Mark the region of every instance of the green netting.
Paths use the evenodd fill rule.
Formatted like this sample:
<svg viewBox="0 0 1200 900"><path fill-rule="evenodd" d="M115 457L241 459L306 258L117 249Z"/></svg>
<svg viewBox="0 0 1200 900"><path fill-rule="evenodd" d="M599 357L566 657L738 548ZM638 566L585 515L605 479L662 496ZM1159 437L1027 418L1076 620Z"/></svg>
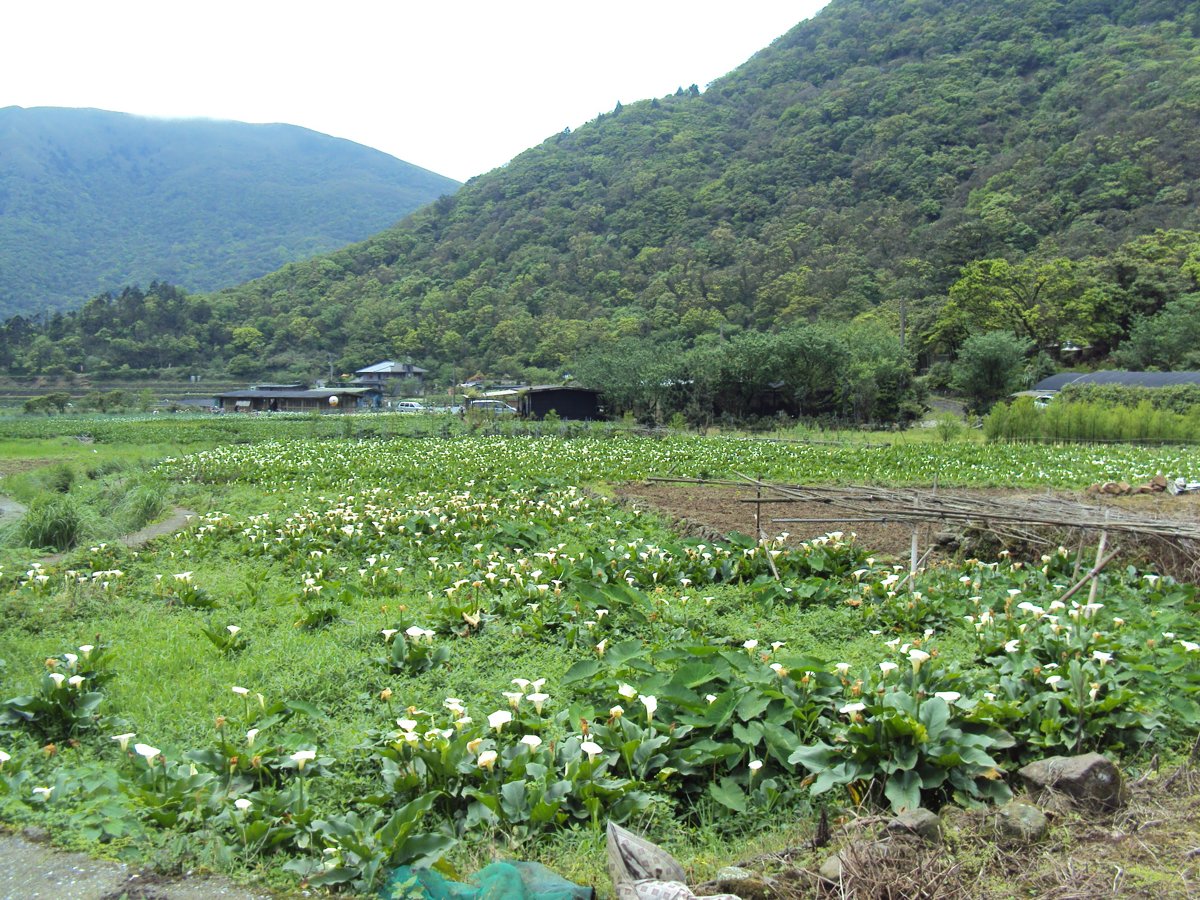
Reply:
<svg viewBox="0 0 1200 900"><path fill-rule="evenodd" d="M379 896L388 900L489 900L594 900L593 888L573 884L540 864L533 862L495 862L474 874L469 882L454 882L430 869L414 869L405 865L392 871Z"/></svg>

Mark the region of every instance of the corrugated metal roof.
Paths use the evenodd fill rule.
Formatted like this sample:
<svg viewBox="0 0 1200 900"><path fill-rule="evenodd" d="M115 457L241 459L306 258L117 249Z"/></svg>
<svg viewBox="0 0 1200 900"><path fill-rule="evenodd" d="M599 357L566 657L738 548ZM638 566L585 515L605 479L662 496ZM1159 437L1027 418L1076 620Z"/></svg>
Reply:
<svg viewBox="0 0 1200 900"><path fill-rule="evenodd" d="M1058 391L1069 384L1111 384L1147 387L1161 387L1191 384L1200 384L1200 371L1154 372L1144 372L1117 370L1106 370L1088 373L1060 373L1042 380L1033 387L1035 391Z"/></svg>

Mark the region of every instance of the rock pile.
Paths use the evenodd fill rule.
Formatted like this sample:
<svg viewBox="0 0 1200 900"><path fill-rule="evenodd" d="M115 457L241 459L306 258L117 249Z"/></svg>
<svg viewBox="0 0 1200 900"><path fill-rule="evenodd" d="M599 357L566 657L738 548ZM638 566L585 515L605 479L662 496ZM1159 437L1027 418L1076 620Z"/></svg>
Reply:
<svg viewBox="0 0 1200 900"><path fill-rule="evenodd" d="M1132 486L1127 482L1123 481L1118 482L1112 481L1091 484L1086 490L1087 494L1119 495L1161 493L1167 491L1170 483L1164 475L1158 474L1142 485Z"/></svg>

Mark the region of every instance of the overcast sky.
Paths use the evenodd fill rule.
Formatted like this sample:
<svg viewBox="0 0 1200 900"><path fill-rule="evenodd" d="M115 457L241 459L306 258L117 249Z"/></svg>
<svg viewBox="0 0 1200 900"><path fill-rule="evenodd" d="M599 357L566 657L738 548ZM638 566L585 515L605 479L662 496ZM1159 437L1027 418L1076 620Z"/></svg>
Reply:
<svg viewBox="0 0 1200 900"><path fill-rule="evenodd" d="M0 56L0 105L88 107L147 115L290 123L355 141L459 180L490 170L565 127L575 128L617 104L659 96L696 82L702 88L820 9L826 0L695 0L610 0L606 3L530 2L347 0L317 4L302 0L208 0L202 4L174 0L24 0L4 5L4 49Z"/></svg>

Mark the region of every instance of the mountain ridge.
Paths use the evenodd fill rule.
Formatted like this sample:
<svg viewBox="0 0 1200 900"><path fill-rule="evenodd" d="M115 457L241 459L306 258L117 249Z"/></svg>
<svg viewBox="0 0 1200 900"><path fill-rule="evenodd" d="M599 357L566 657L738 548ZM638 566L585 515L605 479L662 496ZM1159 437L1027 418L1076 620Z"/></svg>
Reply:
<svg viewBox="0 0 1200 900"><path fill-rule="evenodd" d="M459 186L457 182L356 143L287 124L259 125L212 119L160 119L92 109L5 107L0 112L0 302L10 314L78 305L97 292L137 282L170 281L195 290L210 290L246 281L291 261L345 246L397 221L417 207Z"/></svg>

